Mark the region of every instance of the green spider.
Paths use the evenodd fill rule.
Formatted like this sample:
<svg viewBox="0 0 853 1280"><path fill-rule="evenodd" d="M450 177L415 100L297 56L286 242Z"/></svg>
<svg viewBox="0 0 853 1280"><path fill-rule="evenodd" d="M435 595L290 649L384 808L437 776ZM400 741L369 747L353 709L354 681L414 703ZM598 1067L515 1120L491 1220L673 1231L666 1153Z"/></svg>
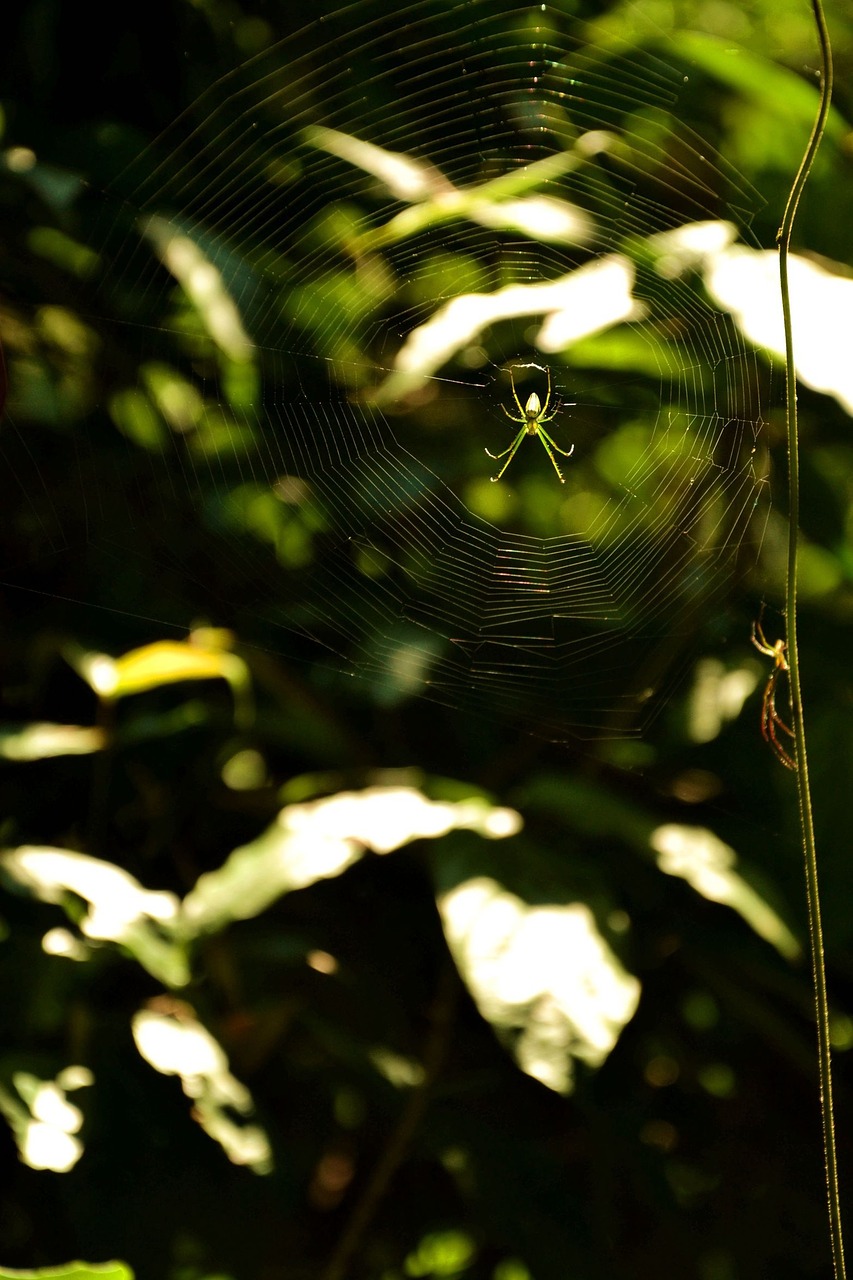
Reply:
<svg viewBox="0 0 853 1280"><path fill-rule="evenodd" d="M525 435L537 436L549 456L561 483L566 483L557 463L553 449L565 457L570 457L574 451L574 443L568 451L562 450L544 428L544 424L551 421L559 410L559 405L549 416L548 411L551 398L551 386L550 369L546 369L547 379L547 392L544 406L540 405L539 397L534 391L527 400L526 406L522 406L515 388L513 372L510 368L510 375L513 395L518 411L518 415L511 413L504 405L500 406L512 422L523 424L521 429L509 447L497 456L485 449L488 456L495 460L509 456L497 475L491 477L492 482L499 481L509 466Z"/></svg>

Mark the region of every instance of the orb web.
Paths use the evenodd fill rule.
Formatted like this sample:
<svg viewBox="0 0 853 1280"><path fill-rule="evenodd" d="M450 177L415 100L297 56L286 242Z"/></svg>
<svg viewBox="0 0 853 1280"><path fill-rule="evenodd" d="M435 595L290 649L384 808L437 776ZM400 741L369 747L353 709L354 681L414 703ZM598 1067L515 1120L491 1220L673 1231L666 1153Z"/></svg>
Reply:
<svg viewBox="0 0 853 1280"><path fill-rule="evenodd" d="M108 410L116 429L112 473L84 476L88 537L99 540L98 512L121 502L126 538L109 553L128 557L156 546L164 581L189 614L202 596L249 642L364 677L386 702L422 692L455 708L505 715L548 737L639 734L666 697L703 625L721 610L756 537L765 491L759 451L766 372L704 290L701 271L714 246L747 233L756 193L684 124L691 80L658 31L635 28L614 39L548 6L497 2L402 5L391 22L383 5L359 0L273 42L212 85L165 134L128 164L92 213L96 308L115 345ZM492 459L517 432L511 374L522 406L553 384L551 435L572 457L560 460L563 485L538 441L526 437L500 481Z"/></svg>

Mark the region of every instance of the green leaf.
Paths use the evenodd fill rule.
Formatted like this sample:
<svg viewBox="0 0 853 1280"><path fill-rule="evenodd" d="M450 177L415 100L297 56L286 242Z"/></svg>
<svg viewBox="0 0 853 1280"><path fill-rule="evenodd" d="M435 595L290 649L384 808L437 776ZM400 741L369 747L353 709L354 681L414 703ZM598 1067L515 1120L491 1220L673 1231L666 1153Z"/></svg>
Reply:
<svg viewBox="0 0 853 1280"><path fill-rule="evenodd" d="M133 1280L134 1273L126 1263L114 1260L109 1262L99 1263L76 1261L51 1267L21 1270L0 1267L0 1280L67 1280Z"/></svg>
<svg viewBox="0 0 853 1280"><path fill-rule="evenodd" d="M782 118L787 126L798 121L807 132L811 128L819 100L819 85L810 83L797 73L733 45L732 41L698 31L683 31L672 34L671 45L680 53L723 83L766 107L777 119ZM847 125L839 112L831 109L826 130L827 138L842 143L847 131Z"/></svg>
<svg viewBox="0 0 853 1280"><path fill-rule="evenodd" d="M229 650L232 635L223 629L211 628L194 629L187 641L159 641L134 649L116 658L100 653L86 652L72 656L72 662L81 675L102 698L113 699L144 693L169 684L223 678L231 687L235 705L235 719L243 726L251 717L251 694L248 668L240 657Z"/></svg>

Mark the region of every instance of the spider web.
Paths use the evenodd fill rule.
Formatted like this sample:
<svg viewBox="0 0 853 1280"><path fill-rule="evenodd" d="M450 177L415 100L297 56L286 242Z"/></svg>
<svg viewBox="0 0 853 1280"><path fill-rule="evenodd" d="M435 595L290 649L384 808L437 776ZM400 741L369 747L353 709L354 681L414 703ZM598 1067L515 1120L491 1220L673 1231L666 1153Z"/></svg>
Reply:
<svg viewBox="0 0 853 1280"><path fill-rule="evenodd" d="M740 177L678 121L691 82L657 31L636 29L619 39L583 26L551 6L487 2L407 4L389 20L385 6L361 0L273 43L213 85L162 137L125 169L93 216L98 315L114 320L115 361L109 410L118 429L113 474L83 475L89 538L115 556L155 543L175 599L191 610L200 583L243 639L367 678L386 702L422 692L450 706L503 714L553 739L641 733L687 662L699 630L724 607L740 566L753 558L765 491L760 448L765 371L703 289L699 241L728 222L740 230L759 202ZM563 487L538 441L525 439L500 483L490 458L513 440L511 370L523 405L534 391L545 399L547 369L554 385L549 432L573 457L561 460ZM127 540L108 548L98 516L122 504Z"/></svg>

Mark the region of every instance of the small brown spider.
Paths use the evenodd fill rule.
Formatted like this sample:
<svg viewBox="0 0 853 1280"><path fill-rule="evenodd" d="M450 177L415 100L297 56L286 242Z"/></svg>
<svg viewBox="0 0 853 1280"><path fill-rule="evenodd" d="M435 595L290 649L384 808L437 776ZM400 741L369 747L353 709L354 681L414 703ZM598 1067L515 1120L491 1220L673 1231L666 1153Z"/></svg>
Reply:
<svg viewBox="0 0 853 1280"><path fill-rule="evenodd" d="M763 655L773 658L774 664L767 681L762 701L761 728L762 735L779 761L788 769L796 771L798 767L796 760L776 731L780 730L789 738L793 740L795 736L793 731L780 716L775 705L776 686L780 673L789 671L785 640L780 638L772 645L768 642L760 621L753 622L751 638L753 644Z"/></svg>

